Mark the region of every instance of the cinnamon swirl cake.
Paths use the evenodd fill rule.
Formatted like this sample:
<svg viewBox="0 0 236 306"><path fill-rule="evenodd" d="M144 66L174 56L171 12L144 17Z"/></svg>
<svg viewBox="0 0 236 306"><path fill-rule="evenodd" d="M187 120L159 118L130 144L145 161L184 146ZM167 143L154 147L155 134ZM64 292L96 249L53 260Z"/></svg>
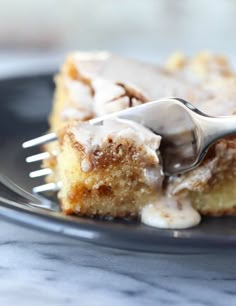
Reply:
<svg viewBox="0 0 236 306"><path fill-rule="evenodd" d="M92 118L169 96L180 97L190 102L202 111L210 115L232 115L236 110L236 75L225 58L204 52L189 60L182 54L174 54L163 67L126 59L105 52L99 53L87 53L77 52L68 56L60 72L55 78L56 86L53 109L49 119L51 130L57 131L60 141L49 144L46 149L51 153L51 157L43 165L52 168L54 173L46 179L62 182L62 187L58 195L64 212L90 216L96 215L110 217L142 217L143 222L154 226L180 228L196 225L200 220L199 213L205 215L231 215L236 213L236 137L222 139L212 146L204 160L197 168L176 177L166 178L163 174L161 162L157 153L162 138L136 123L125 120L106 120L102 126L92 126L86 121Z"/></svg>

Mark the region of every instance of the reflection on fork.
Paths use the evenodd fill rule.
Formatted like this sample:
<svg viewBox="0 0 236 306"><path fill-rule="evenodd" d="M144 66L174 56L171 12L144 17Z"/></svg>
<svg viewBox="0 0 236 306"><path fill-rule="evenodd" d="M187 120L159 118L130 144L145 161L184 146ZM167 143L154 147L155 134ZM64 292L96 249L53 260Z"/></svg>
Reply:
<svg viewBox="0 0 236 306"><path fill-rule="evenodd" d="M132 120L143 125L162 137L160 148L160 155L162 160L164 173L168 176L175 175L188 171L196 167L203 159L210 145L217 140L226 136L231 135L236 133L236 121L235 116L221 117L212 117L202 113L191 104L179 98L163 98L165 99L147 103L134 107L123 110L119 112L96 118L89 121L93 125L103 124L104 120L116 118ZM57 140L57 136L54 132L28 141L23 144L23 148L27 148L43 144ZM48 191L59 191L61 187L61 182L54 182L35 187L33 191L37 193ZM33 156L27 157L26 162L32 162L48 159L50 155L47 151ZM37 170L30 173L30 178L48 175L52 173L51 169L47 168L45 169ZM57 154L57 151L52 154Z"/></svg>

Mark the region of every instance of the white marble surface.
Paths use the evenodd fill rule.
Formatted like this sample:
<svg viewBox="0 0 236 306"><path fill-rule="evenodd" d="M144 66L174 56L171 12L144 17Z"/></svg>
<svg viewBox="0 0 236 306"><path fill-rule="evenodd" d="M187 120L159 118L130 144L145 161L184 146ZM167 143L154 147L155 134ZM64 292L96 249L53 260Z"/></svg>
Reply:
<svg viewBox="0 0 236 306"><path fill-rule="evenodd" d="M236 304L236 281L235 258L236 252L227 252L223 250L221 254L195 255L154 254L135 253L104 248L68 239L34 231L0 221L0 250L1 254L0 275L0 305L16 305L20 306L43 305L59 306L80 305L86 306L109 305L137 306L142 305L191 305L198 306L207 305L232 306Z"/></svg>
<svg viewBox="0 0 236 306"><path fill-rule="evenodd" d="M35 231L4 222L0 220L0 305L9 306L15 305L22 306L36 306L40 305L63 306L77 305L88 306L118 305L127 306L151 305L212 306L236 306L236 276L235 261L236 249L229 252L225 250L217 254L180 255L168 254L142 254L104 248L72 240ZM12 74L18 63L22 67L22 60L6 62L7 55L0 57L0 67L4 67L6 73Z"/></svg>

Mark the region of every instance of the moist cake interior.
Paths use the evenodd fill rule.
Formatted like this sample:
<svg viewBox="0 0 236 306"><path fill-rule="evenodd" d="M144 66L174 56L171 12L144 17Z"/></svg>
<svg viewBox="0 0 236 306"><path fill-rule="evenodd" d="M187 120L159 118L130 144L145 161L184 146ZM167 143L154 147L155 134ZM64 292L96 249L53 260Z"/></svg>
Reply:
<svg viewBox="0 0 236 306"><path fill-rule="evenodd" d="M236 110L236 74L225 57L203 52L192 58L188 58L179 53L172 55L164 66L159 66L123 58L106 52L94 53L75 52L69 55L55 79L56 87L52 112L49 119L51 130L58 133L60 141L44 146L51 154L50 158L44 162L43 167L50 167L54 172L46 181L62 182L62 188L58 195L64 212L68 214L74 213L87 216L98 215L110 217L140 217L143 207L166 195L175 198L179 210L186 199L200 214L216 216L223 215L232 215L236 213L236 137L230 137L220 140L212 146L202 163L195 169L183 174L169 178L164 178L161 164L157 155L161 138L140 126L133 127L131 123L107 123L103 126L91 126L86 120L169 96L179 97L188 101L207 114L216 116L233 115ZM152 139L152 149L144 142L139 141L143 136ZM149 173L151 180L147 180L145 173Z"/></svg>

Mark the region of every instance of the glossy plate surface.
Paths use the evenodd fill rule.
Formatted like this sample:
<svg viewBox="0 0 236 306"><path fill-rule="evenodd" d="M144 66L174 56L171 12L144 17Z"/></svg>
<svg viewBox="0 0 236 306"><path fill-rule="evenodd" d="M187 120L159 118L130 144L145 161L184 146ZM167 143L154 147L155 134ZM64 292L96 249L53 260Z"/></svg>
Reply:
<svg viewBox="0 0 236 306"><path fill-rule="evenodd" d="M104 221L84 218L64 216L60 213L30 206L19 200L17 204L13 205L0 199L0 216L12 221L27 226L56 233L60 235L65 235L105 246L133 250L149 252L170 252L177 253L208 252L236 248L236 218L232 217L224 218L204 218L200 226L186 230L161 230L145 226L137 222L115 221ZM51 102L54 88L52 80L52 74L37 75L0 80L0 166L1 172L22 188L30 192L32 187L43 182L37 179L28 179L28 172L36 169L39 165L27 165L24 161L26 156L38 152L37 149L21 150L21 142L39 136L47 130L47 117L51 107Z"/></svg>

